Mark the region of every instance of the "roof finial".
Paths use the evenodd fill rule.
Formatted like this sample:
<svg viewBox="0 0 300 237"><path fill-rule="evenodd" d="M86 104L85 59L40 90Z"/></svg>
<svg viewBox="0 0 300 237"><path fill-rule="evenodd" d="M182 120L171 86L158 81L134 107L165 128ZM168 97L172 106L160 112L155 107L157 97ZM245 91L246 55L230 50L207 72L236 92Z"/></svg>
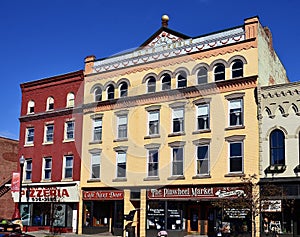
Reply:
<svg viewBox="0 0 300 237"><path fill-rule="evenodd" d="M161 19L162 19L162 27L168 27L168 23L169 19L168 15L163 15Z"/></svg>

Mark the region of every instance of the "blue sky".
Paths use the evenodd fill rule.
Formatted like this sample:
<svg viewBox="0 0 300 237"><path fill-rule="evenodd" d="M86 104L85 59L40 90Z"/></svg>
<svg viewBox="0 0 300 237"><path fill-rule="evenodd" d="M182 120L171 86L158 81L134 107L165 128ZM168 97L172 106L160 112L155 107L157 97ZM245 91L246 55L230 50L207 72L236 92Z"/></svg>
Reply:
<svg viewBox="0 0 300 237"><path fill-rule="evenodd" d="M19 140L19 122L21 99L20 83L27 82L82 69L84 65L84 58L89 55L94 55L98 58L106 57L138 46L160 28L162 14L168 14L170 18L169 28L192 37L242 25L245 18L258 15L263 26L268 26L272 31L274 48L285 66L290 81L300 81L299 73L300 37L299 27L300 19L300 0L277 1L271 0L245 0L241 1L233 0L222 1L218 0L155 0L149 1L125 0L0 0L0 65L2 86L0 88L0 106L2 113L0 120L0 136Z"/></svg>

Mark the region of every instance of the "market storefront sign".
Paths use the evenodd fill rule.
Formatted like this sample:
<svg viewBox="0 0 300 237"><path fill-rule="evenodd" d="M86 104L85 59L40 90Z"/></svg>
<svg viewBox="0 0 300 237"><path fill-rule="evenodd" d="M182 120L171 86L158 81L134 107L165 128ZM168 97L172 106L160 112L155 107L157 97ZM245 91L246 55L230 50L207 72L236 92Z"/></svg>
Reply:
<svg viewBox="0 0 300 237"><path fill-rule="evenodd" d="M241 187L184 187L186 188L181 187L179 188L171 188L151 189L147 190L147 198L150 199L195 199L206 198L210 199L223 198L233 198L242 197L246 195L244 189Z"/></svg>
<svg viewBox="0 0 300 237"><path fill-rule="evenodd" d="M124 198L124 192L119 190L99 190L97 191L83 191L83 200L123 200Z"/></svg>
<svg viewBox="0 0 300 237"><path fill-rule="evenodd" d="M281 200L262 200L261 203L261 212L281 212L282 208L282 204Z"/></svg>

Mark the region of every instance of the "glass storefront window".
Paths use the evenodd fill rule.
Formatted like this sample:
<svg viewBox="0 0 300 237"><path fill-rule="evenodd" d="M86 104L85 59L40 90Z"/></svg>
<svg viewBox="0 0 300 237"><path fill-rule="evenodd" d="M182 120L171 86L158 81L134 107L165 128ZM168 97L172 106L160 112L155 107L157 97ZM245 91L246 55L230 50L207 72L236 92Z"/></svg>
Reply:
<svg viewBox="0 0 300 237"><path fill-rule="evenodd" d="M167 205L167 229L170 230L178 230L182 229L182 212L183 208L182 207L182 203L176 202L168 202Z"/></svg>
<svg viewBox="0 0 300 237"><path fill-rule="evenodd" d="M152 201L154 202L148 202L147 207L147 229L152 229L159 230L165 227L165 202L156 201L158 202Z"/></svg>

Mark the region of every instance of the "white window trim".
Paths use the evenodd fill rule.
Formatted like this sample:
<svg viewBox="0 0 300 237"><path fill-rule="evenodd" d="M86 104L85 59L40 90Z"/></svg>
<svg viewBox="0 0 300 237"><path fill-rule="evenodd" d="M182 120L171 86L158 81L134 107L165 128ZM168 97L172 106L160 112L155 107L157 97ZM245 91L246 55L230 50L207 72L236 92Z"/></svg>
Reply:
<svg viewBox="0 0 300 237"><path fill-rule="evenodd" d="M243 98L232 98L234 99L229 99L228 102L228 127L239 127L244 126L244 102ZM241 124L235 125L230 125L230 105L232 101L237 101L237 100L241 101Z"/></svg>
<svg viewBox="0 0 300 237"><path fill-rule="evenodd" d="M210 128L210 124L211 126L210 121L211 117L210 116L210 104L208 103L200 103L202 104L197 104L196 107L196 131L197 131L209 130ZM198 126L198 111L199 107L205 107L203 106L207 106L208 114L207 112L208 118L208 128L206 128L200 129Z"/></svg>
<svg viewBox="0 0 300 237"><path fill-rule="evenodd" d="M127 177L127 152L125 151L116 151L116 173L115 177L118 179L122 179ZM118 157L120 153L125 154L125 165L126 167L125 172L125 176L123 177L119 177L118 174L118 163L119 165L118 161Z"/></svg>
<svg viewBox="0 0 300 237"><path fill-rule="evenodd" d="M43 166L42 173L42 178L43 176L42 180L49 181L51 181L52 177L52 163L53 165L52 161L52 157L45 157L44 156L43 161L42 168ZM46 163L46 159L51 159L51 167L50 172L51 170L51 175L50 179L46 179L45 176L45 172L46 166L45 168Z"/></svg>
<svg viewBox="0 0 300 237"><path fill-rule="evenodd" d="M26 159L25 160L25 166L24 164L25 169L23 173L23 177L20 178L25 182L31 182L32 178L32 159L30 158ZM29 161L31 163L31 167L30 171L31 175L31 179L26 179L26 174L28 170L28 165Z"/></svg>
<svg viewBox="0 0 300 237"><path fill-rule="evenodd" d="M32 100L30 100L29 102L28 100L27 109L27 114L34 114L34 111L33 112L30 112L30 108L34 108L32 109L34 110L35 104L36 103Z"/></svg>
<svg viewBox="0 0 300 237"><path fill-rule="evenodd" d="M44 140L43 144L53 144L54 140L54 123L46 123L44 126ZM51 126L52 124L53 128L52 141L47 141L47 136L48 126Z"/></svg>
<svg viewBox="0 0 300 237"><path fill-rule="evenodd" d="M185 171L184 168L185 170L184 164L185 160L183 159L185 159L184 154L185 151L184 146L173 146L175 147L171 147L171 170L170 168L171 172L171 177L178 176L184 176ZM182 148L182 153L183 157L182 162L183 168L182 166L183 170L183 174L178 174L180 175L176 174L175 176L173 169L173 163L174 159L173 154L173 149L180 149L178 148Z"/></svg>
<svg viewBox="0 0 300 237"><path fill-rule="evenodd" d="M68 120L70 121L65 121L64 128L64 141L62 142L71 142L75 140L75 129L76 123L75 125L75 120ZM73 138L67 138L67 130L68 126L67 126L71 121L74 125L73 126Z"/></svg>
<svg viewBox="0 0 300 237"><path fill-rule="evenodd" d="M205 143L201 144L197 144L195 147L195 155L196 153L195 158L196 156L195 163L195 172L196 176L205 176L210 175L210 144L208 143ZM197 164L199 159L198 158L198 147L202 147L200 146L208 146L208 156L207 161L208 159L208 172L204 174L198 174L197 171Z"/></svg>
<svg viewBox="0 0 300 237"><path fill-rule="evenodd" d="M34 133L35 133L34 129L35 131L34 127L27 127L25 133L25 144L23 145L28 146L33 146L34 144L34 138L35 134ZM29 129L33 129L33 139L32 141L28 141L28 139Z"/></svg>
<svg viewBox="0 0 300 237"><path fill-rule="evenodd" d="M95 131L96 125L95 127L96 121L97 120L101 120L101 135L103 132L103 118L101 117L98 118L99 117L93 118L92 121L93 125L92 130L92 137L91 141L96 142L98 142L102 140L102 134L100 140L95 140Z"/></svg>
<svg viewBox="0 0 300 237"><path fill-rule="evenodd" d="M66 105L67 108L71 108L75 106L75 96L73 92L71 92L67 94L67 98Z"/></svg>
<svg viewBox="0 0 300 237"><path fill-rule="evenodd" d="M100 180L101 176L101 152L100 150L96 152L90 152L90 180ZM93 165L93 156L97 156L95 155L99 156L99 177L95 178L92 177Z"/></svg>
<svg viewBox="0 0 300 237"><path fill-rule="evenodd" d="M70 181L68 180L73 180L73 176L74 168L73 169L74 165L74 155L68 155L64 155L63 159L63 163L62 176L62 180L65 180ZM68 157L71 156L73 159L72 164L73 162L72 173L72 177L65 178L66 171L65 173L66 165L66 161L67 157Z"/></svg>
<svg viewBox="0 0 300 237"><path fill-rule="evenodd" d="M148 111L148 124L147 131L148 129L147 133L149 136L158 135L160 134L160 111L158 110L154 110L152 111ZM158 121L157 130L159 131L156 133L150 134L150 122L153 121ZM155 113L153 112L157 113L158 119L156 120L150 120L150 117L151 113Z"/></svg>
<svg viewBox="0 0 300 237"><path fill-rule="evenodd" d="M244 141L242 140L238 140L234 141L228 141L228 173L231 174L243 174L244 172ZM242 169L241 171L233 172L230 171L230 144L233 143L239 143L243 144L241 146L241 152L242 154L241 153L242 161Z"/></svg>
<svg viewBox="0 0 300 237"><path fill-rule="evenodd" d="M54 98L50 96L50 97L47 98L46 109L46 111L53 111L54 109L55 108L51 109L49 108L50 106L50 104L52 104L51 102L53 102L53 107L54 107Z"/></svg>
<svg viewBox="0 0 300 237"><path fill-rule="evenodd" d="M176 108L172 108L172 115L171 128L172 133L179 133L183 133L185 130L185 107L174 107ZM175 110L182 110L183 114L182 118L183 122L182 125L182 129L181 131L177 131L175 132L174 129L174 121L175 115L174 117Z"/></svg>
<svg viewBox="0 0 300 237"><path fill-rule="evenodd" d="M159 149L154 148L152 149L147 149L147 165L146 169L147 177L151 178L154 177L154 178L159 177ZM157 160L158 165L157 170L157 174L155 177L154 175L152 176L149 175L149 166L150 162L149 161L150 155L150 151L157 151L158 161Z"/></svg>

